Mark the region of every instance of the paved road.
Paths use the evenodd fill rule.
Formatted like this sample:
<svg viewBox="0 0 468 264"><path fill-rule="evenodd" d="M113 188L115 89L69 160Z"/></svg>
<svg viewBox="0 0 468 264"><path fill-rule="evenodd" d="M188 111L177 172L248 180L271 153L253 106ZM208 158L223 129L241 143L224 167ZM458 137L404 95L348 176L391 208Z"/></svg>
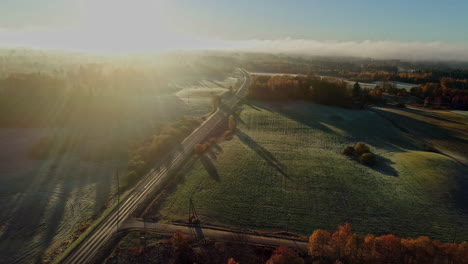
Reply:
<svg viewBox="0 0 468 264"><path fill-rule="evenodd" d="M193 146L205 139L205 138L212 129L217 127L221 122L226 120L227 116L222 110L219 109L208 118L181 143L182 147L176 154L172 156L168 163L169 165L164 168L157 171L153 170L145 176L135 188L125 201L122 202L118 210L116 209L109 214L90 235L79 244L61 263L72 264L91 263L94 256L98 253L101 248L112 236L117 230L119 225L123 223L138 207L140 203L146 200L148 194L169 175L168 170L181 166L187 156L193 154ZM239 102L250 85L250 75L245 70L241 69L245 77L244 83L242 85L231 98L224 103L224 107L232 107Z"/></svg>
<svg viewBox="0 0 468 264"><path fill-rule="evenodd" d="M187 235L193 235L195 231L197 237L208 238L211 240L228 242L237 239L241 236L243 240L242 242L252 245L263 245L277 247L282 245L302 250L307 250L307 244L305 241L297 239L291 239L279 237L253 234L246 234L242 232L230 231L201 227L195 228L182 225L176 225L139 221L136 219L129 219L124 223L122 224L120 230L127 230L150 231L171 235L176 232L180 232Z"/></svg>

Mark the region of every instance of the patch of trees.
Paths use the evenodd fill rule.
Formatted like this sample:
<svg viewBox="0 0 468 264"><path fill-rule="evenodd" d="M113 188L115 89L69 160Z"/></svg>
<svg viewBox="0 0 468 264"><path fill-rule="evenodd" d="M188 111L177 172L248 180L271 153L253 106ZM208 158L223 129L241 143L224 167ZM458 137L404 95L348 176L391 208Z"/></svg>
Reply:
<svg viewBox="0 0 468 264"><path fill-rule="evenodd" d="M355 83L353 87L349 89L347 83L333 78L321 78L310 74L307 76L254 76L252 82L248 95L252 99L268 101L310 100L322 104L338 106L348 108L363 108L368 105L377 104L385 104L386 100L382 97L383 91L392 92L402 92L398 89L395 89L393 85L385 83L375 89L361 89L359 83Z"/></svg>
<svg viewBox="0 0 468 264"><path fill-rule="evenodd" d="M127 173L123 185L124 189L128 187L145 174L152 168L160 163L175 149L177 145L181 143L195 128L199 126L201 122L199 119L190 117L185 117L180 120L164 128L158 133L154 135L141 144L134 152L130 158L127 167Z"/></svg>
<svg viewBox="0 0 468 264"><path fill-rule="evenodd" d="M252 99L270 101L306 100L311 100L323 104L334 105L348 107L352 104L350 98L346 83L341 81L317 77L311 74L307 76L254 76L251 85L248 96Z"/></svg>
<svg viewBox="0 0 468 264"><path fill-rule="evenodd" d="M355 159L359 161L360 163L365 165L367 166L371 166L375 165L376 161L376 157L375 156L370 150L369 146L361 142L358 142L354 147L352 146L347 146L342 152L342 154Z"/></svg>
<svg viewBox="0 0 468 264"><path fill-rule="evenodd" d="M421 98L424 102L424 106L427 107L441 108L441 107L465 110L468 110L468 80L458 80L450 78L442 78L440 82L431 82L419 85L411 89L411 95Z"/></svg>
<svg viewBox="0 0 468 264"><path fill-rule="evenodd" d="M272 255L268 261L267 260L266 264L304 264L304 259L294 250L285 246L281 246L279 247L273 251Z"/></svg>
<svg viewBox="0 0 468 264"><path fill-rule="evenodd" d="M316 260L322 263L418 263L458 263L463 264L468 263L468 243L466 242L460 244L452 243L442 243L424 236L416 238L400 238L391 234L388 235L376 236L369 234L365 236L353 233L350 224L345 224L339 226L335 232L331 233L325 230L315 230L309 238L308 247L309 254Z"/></svg>

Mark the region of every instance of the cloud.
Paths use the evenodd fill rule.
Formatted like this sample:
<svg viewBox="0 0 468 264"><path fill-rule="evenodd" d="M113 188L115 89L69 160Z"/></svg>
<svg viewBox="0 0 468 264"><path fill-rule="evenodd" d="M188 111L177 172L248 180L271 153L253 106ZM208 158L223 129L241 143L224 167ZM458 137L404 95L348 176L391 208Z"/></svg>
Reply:
<svg viewBox="0 0 468 264"><path fill-rule="evenodd" d="M261 40L239 41L235 49L242 51L277 53L302 54L324 56L341 56L366 57L380 59L428 60L441 60L446 61L450 60L461 61L468 61L468 45L457 45L440 42L406 42L384 41L370 41L368 40L359 42L355 41L323 41L285 38L287 39L269 40Z"/></svg>

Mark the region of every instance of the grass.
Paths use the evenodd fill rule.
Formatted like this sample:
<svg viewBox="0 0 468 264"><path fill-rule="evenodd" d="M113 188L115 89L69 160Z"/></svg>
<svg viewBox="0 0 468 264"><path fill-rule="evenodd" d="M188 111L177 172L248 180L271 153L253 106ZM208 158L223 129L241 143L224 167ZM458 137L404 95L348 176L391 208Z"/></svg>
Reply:
<svg viewBox="0 0 468 264"><path fill-rule="evenodd" d="M418 138L423 139L430 144L443 153L448 155L454 158L468 167L468 157L466 154L468 151L468 117L448 111L433 110L411 107L405 109L388 107L375 107L373 110L392 121L398 123L398 125L409 131Z"/></svg>
<svg viewBox="0 0 468 264"><path fill-rule="evenodd" d="M117 202L113 202L112 205L105 209L99 217L98 219L94 220L90 226L82 233L79 235L77 239L72 242L69 246L67 246L65 250L55 258L53 259L52 263L60 263L74 250L80 245L82 241L88 237L105 219L107 217L113 212L115 208L117 208L118 204ZM130 195L132 190L128 190L121 195L121 199L126 200L129 195Z"/></svg>
<svg viewBox="0 0 468 264"><path fill-rule="evenodd" d="M238 129L233 140L223 142L209 154L199 160L185 176L184 180L162 206L161 214L164 220L186 220L188 212L188 200L192 197L202 224L206 224L271 231L287 230L308 236L316 228L333 229L340 223L350 222L356 232L380 234L391 233L404 237L424 235L450 242L456 234L457 241L468 239L468 230L465 225L468 221L468 196L462 192L468 185L468 170L451 159L440 154L423 152L420 143L407 135L377 114L370 111L347 110L308 103L280 104L267 104L252 103L244 106L238 121ZM341 154L342 148L360 141L365 142L377 156L377 166L372 168L361 165Z"/></svg>

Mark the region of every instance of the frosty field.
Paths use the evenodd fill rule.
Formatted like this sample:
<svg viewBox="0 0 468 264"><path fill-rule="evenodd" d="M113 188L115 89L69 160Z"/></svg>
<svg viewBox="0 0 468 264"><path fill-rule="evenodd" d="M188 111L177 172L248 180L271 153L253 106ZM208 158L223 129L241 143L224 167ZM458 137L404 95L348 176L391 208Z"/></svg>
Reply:
<svg viewBox="0 0 468 264"><path fill-rule="evenodd" d="M308 236L316 228L333 229L340 223L350 222L356 232L380 234L391 233L404 237L427 235L435 239L446 241L467 239L468 207L468 195L463 191L468 185L468 169L442 154L423 151L421 143L408 135L374 112L358 110L348 110L309 103L279 104L263 104L252 102L244 106L238 120L238 129L233 140L223 142L202 157L185 176L173 194L167 198L161 211L162 218L166 221L186 221L189 197L193 200L202 224L270 231L289 231ZM378 157L378 165L372 168L364 166L341 154L343 147L364 141Z"/></svg>

